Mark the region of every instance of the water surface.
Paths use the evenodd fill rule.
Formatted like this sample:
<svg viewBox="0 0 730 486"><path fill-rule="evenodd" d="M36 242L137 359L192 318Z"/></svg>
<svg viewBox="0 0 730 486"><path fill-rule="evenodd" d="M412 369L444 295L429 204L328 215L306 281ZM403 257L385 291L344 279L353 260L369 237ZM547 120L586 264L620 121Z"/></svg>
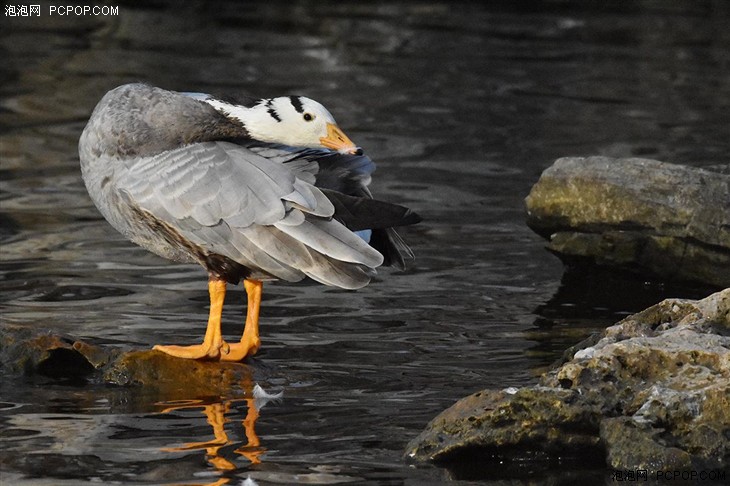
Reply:
<svg viewBox="0 0 730 486"><path fill-rule="evenodd" d="M125 82L144 81L171 89L215 92L238 91L260 96L300 93L324 102L342 127L379 165L372 188L377 197L411 206L426 219L421 225L402 231L418 258L405 272L384 269L369 287L353 293L307 283L266 285L262 310L262 351L249 363L252 380L225 397L148 396L147 391L37 378L2 380L2 480L16 485L143 484L239 484L249 476L260 484L435 484L466 479L444 469L407 467L400 459L404 446L433 416L459 398L480 389L529 385L570 345L626 315L669 296L700 297L701 290L605 274L561 279L562 267L524 223L523 199L542 171L561 155L641 156L698 166L727 164L730 109L728 5L722 2L634 2L631 7L609 8L598 2L535 2L531 4L459 2L186 2L184 7L160 1L143 8L123 2L116 17L67 17L3 18L0 105L0 274L2 323L53 330L102 345L145 348L157 343L194 343L201 338L207 316L206 276L200 267L168 263L125 241L102 219L88 198L79 174L76 142L93 106L107 90ZM222 328L231 339L242 331L244 294L240 288L229 290ZM512 472L494 471L469 480L479 482L565 475L572 472L529 465ZM251 398L253 383L284 397L257 410ZM595 467L575 474L608 480L611 474Z"/></svg>

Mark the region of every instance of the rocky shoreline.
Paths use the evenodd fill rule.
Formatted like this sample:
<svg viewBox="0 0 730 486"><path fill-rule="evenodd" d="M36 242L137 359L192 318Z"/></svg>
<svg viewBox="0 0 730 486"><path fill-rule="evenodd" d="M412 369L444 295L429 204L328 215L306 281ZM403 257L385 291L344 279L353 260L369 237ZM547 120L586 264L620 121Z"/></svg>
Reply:
<svg viewBox="0 0 730 486"><path fill-rule="evenodd" d="M432 420L421 434L409 443L405 455L407 461L451 464L464 460L499 458L516 461L555 460L565 456L586 460L604 459L610 468L656 472L665 469L726 468L730 462L730 288L698 301L669 299L627 318L605 330L599 337L590 338L566 352L566 362L544 375L537 385L517 389L483 390L461 400Z"/></svg>
<svg viewBox="0 0 730 486"><path fill-rule="evenodd" d="M562 462L603 464L616 470L643 470L649 474L668 469L727 468L730 464L730 287L700 300L669 299L629 317L565 351L564 358L534 386L481 391L460 400L431 421L423 432L408 444L404 458L410 462L447 464L452 468L475 463L529 463ZM730 166L711 171L639 158L571 157L559 159L543 173L526 199L527 225L549 241L547 248L564 262L567 272L589 274L595 270L634 273L644 278L698 285L718 289L730 286Z"/></svg>

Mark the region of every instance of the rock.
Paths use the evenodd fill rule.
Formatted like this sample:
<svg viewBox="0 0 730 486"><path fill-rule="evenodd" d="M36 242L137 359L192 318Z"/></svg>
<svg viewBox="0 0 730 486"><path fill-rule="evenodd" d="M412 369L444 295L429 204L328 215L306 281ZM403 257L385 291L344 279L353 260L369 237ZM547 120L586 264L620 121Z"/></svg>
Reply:
<svg viewBox="0 0 730 486"><path fill-rule="evenodd" d="M659 469L664 470L692 470L692 459L689 453L681 449L660 444L660 433L656 431L648 424L643 424L627 417L618 417L605 419L601 424L601 439L612 446L607 451L607 465L616 470L643 470L655 472Z"/></svg>
<svg viewBox="0 0 730 486"><path fill-rule="evenodd" d="M526 199L527 225L550 241L548 249L556 254L569 266L592 264L609 266L671 280L695 282L721 288L730 286L730 174L639 158L616 159L605 157L561 158L543 173Z"/></svg>
<svg viewBox="0 0 730 486"><path fill-rule="evenodd" d="M192 395L208 394L212 392L222 395L237 387L245 390L252 389L251 369L245 364L225 362L202 361L176 358L161 352L152 350L138 350L124 353L102 369L102 380L106 383L121 385L142 385L146 387L153 387L166 395L177 390Z"/></svg>
<svg viewBox="0 0 730 486"><path fill-rule="evenodd" d="M185 397L208 394L226 396L233 391L251 390L253 385L252 371L249 366L239 363L200 361L175 358L161 352L152 350L127 350L98 346L65 336L36 332L31 329L21 327L5 326L0 330L0 368L5 376L19 375L82 380L121 386L143 386L171 400L178 394Z"/></svg>
<svg viewBox="0 0 730 486"><path fill-rule="evenodd" d="M537 385L519 389L485 390L464 398L432 420L421 434L409 443L404 457L409 461L457 464L464 458L473 462L475 454L482 460L499 457L515 461L572 456L581 460L603 459L611 468L652 471L698 467L730 467L730 288L698 301L669 299L629 317L606 329L598 340L591 338L571 349L571 356L541 378Z"/></svg>

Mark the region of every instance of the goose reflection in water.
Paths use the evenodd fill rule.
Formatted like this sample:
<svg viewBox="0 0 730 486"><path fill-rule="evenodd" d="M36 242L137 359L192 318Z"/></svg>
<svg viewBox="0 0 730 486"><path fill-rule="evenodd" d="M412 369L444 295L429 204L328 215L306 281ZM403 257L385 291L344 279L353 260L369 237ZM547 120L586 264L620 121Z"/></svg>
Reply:
<svg viewBox="0 0 730 486"><path fill-rule="evenodd" d="M219 453L221 448L236 443L229 436L226 430L226 424L232 422L225 417L231 410L231 405L236 402L245 402L247 406L247 415L241 422L246 438L246 444L236 448L233 452L244 457L249 460L251 464L260 464L262 455L267 451L261 445L260 440L255 430L255 425L261 409L269 402L280 398L282 393L272 395L265 392L257 383L251 392L251 398L232 399L210 402L203 400L182 400L171 402L161 402L157 404L165 407L160 413L168 413L182 410L201 409L206 418L207 422L212 428L214 438L209 440L196 442L188 442L181 446L162 448L166 452L175 452L199 450L206 450L206 460L219 471L223 472L237 470L237 465ZM222 477L213 482L205 483L180 483L176 486L217 486L230 483L231 478Z"/></svg>

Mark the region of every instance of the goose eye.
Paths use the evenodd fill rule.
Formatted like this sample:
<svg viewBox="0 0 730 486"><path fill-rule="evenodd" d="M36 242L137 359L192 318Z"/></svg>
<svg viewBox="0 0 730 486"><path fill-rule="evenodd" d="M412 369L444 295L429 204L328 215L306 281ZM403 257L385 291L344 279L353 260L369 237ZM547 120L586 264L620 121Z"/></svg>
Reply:
<svg viewBox="0 0 730 486"><path fill-rule="evenodd" d="M303 115L303 119L308 122L313 120L315 118L309 113L304 113Z"/></svg>

